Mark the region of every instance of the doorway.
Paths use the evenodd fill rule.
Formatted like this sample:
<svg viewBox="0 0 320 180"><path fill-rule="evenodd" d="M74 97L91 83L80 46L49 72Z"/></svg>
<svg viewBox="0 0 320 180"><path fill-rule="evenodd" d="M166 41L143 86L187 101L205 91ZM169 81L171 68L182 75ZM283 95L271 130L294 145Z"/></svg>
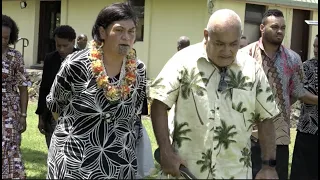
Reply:
<svg viewBox="0 0 320 180"><path fill-rule="evenodd" d="M308 56L308 52L309 30L309 25L305 23L305 20L309 20L310 18L310 12L311 11L294 9L293 12L292 32L291 37L291 49L300 55L301 59L303 62L307 60Z"/></svg>
<svg viewBox="0 0 320 180"><path fill-rule="evenodd" d="M46 54L51 52L55 50L55 43L53 35L53 32L57 26L60 26L61 3L61 1L59 0L55 0L57 1L40 1L40 11L39 28L38 49L38 54L37 63L39 63L43 62Z"/></svg>

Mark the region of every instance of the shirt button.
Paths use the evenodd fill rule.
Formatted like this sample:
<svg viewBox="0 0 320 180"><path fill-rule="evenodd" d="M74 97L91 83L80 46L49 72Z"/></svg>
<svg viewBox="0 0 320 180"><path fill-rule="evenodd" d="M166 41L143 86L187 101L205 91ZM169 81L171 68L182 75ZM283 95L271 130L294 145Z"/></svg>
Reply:
<svg viewBox="0 0 320 180"><path fill-rule="evenodd" d="M219 110L219 107L217 107L217 110Z"/></svg>

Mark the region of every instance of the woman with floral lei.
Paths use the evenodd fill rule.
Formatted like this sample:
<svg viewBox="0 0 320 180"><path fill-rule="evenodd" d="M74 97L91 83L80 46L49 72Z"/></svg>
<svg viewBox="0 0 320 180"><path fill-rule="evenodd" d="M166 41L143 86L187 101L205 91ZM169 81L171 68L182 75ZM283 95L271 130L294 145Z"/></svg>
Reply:
<svg viewBox="0 0 320 180"><path fill-rule="evenodd" d="M72 54L67 57L56 77L50 93L47 97L47 105L58 122L52 137L47 160L48 168L47 179L53 179L135 179L137 174L137 156L136 149L142 136L140 116L146 101L146 76L145 65L137 59L132 47L136 36L137 17L128 3L116 3L102 9L98 15L92 30L93 41L90 42L89 48Z"/></svg>

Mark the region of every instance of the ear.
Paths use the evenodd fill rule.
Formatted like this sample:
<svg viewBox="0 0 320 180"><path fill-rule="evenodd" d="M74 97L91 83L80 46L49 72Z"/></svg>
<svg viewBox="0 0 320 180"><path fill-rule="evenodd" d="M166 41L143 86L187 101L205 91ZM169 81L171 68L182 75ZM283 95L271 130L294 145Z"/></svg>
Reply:
<svg viewBox="0 0 320 180"><path fill-rule="evenodd" d="M209 37L209 33L207 29L204 29L204 36L205 44L207 42Z"/></svg>
<svg viewBox="0 0 320 180"><path fill-rule="evenodd" d="M260 32L263 33L265 26L264 24L260 24Z"/></svg>
<svg viewBox="0 0 320 180"><path fill-rule="evenodd" d="M99 28L99 33L100 37L102 40L106 39L106 31L101 25Z"/></svg>
<svg viewBox="0 0 320 180"><path fill-rule="evenodd" d="M75 45L75 40L76 39L72 40L72 44Z"/></svg>

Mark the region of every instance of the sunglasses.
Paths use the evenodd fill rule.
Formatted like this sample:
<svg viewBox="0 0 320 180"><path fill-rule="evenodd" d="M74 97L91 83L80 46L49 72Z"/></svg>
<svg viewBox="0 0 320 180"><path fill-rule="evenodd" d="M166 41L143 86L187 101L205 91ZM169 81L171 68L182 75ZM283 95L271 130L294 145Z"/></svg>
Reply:
<svg viewBox="0 0 320 180"><path fill-rule="evenodd" d="M227 69L226 67L222 67L220 73L220 79L218 87L218 92L220 92L224 91L228 88L228 84L225 80L225 78L227 74Z"/></svg>

